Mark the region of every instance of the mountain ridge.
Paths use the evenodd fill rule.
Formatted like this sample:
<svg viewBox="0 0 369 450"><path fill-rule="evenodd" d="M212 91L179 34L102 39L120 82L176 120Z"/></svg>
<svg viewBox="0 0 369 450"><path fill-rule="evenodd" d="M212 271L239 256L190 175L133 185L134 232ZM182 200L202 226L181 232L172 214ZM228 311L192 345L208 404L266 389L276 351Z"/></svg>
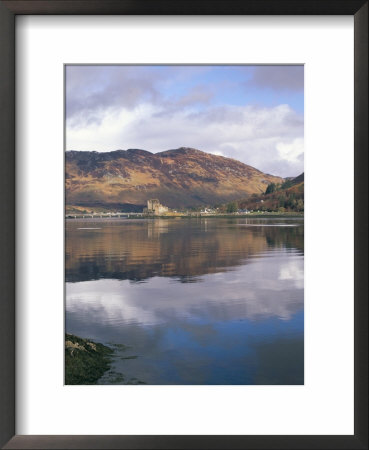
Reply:
<svg viewBox="0 0 369 450"><path fill-rule="evenodd" d="M159 198L162 203L172 208L184 208L218 204L256 193L263 193L269 183L283 183L283 178L264 173L253 167L234 159L201 151L190 147L180 147L176 149L169 149L155 154L143 149L119 149L109 152L85 151L70 150L65 153L66 180L66 204L90 207L114 205L117 210L121 204L127 210L131 204L134 208L145 205L149 198Z"/></svg>

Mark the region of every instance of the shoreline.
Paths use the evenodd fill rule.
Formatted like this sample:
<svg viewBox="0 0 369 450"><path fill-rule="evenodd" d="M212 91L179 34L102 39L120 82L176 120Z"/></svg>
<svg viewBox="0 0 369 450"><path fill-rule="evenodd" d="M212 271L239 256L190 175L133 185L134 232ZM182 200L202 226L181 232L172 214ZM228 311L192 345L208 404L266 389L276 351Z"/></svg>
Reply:
<svg viewBox="0 0 369 450"><path fill-rule="evenodd" d="M133 385L142 385L147 383L135 377L127 377L126 374L116 370L115 365L117 360L123 360L127 361L136 359L139 355L127 355L126 352L130 347L123 344L111 343L110 342L105 345L88 338L82 338L73 334L65 333L65 366L64 379L65 385L112 385L116 384Z"/></svg>
<svg viewBox="0 0 369 450"><path fill-rule="evenodd" d="M67 214L65 217L66 220L74 220L78 219L80 220L103 219L124 219L128 220L137 219L141 220L148 219L152 220L159 219L198 219L237 218L304 218L304 214L294 213L289 213L267 212L269 213L229 214L209 214L209 215L197 213L185 215L153 215L151 216L134 213L102 214L94 214L96 215L86 214L82 215L76 214Z"/></svg>
<svg viewBox="0 0 369 450"><path fill-rule="evenodd" d="M111 367L114 350L111 348L91 340L82 338L71 334L65 333L65 371L64 375L65 385L84 385L97 384L97 382Z"/></svg>

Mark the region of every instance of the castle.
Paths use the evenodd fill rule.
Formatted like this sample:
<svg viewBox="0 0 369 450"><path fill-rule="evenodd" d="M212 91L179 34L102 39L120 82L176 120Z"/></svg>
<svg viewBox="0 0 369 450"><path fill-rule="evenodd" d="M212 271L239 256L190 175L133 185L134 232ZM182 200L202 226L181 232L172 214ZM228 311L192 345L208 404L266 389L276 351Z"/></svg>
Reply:
<svg viewBox="0 0 369 450"><path fill-rule="evenodd" d="M168 212L168 207L161 205L158 199L151 199L147 201L147 208L144 208L143 213L147 215L160 215L164 214Z"/></svg>

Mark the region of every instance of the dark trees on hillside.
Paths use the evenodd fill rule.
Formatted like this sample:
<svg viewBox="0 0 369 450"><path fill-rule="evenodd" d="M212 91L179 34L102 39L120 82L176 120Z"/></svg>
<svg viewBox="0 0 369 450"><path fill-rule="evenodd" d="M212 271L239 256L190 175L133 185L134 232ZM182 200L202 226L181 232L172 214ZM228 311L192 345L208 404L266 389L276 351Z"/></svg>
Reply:
<svg viewBox="0 0 369 450"><path fill-rule="evenodd" d="M272 193L276 191L276 184L274 183L270 183L267 187L265 193L265 195Z"/></svg>

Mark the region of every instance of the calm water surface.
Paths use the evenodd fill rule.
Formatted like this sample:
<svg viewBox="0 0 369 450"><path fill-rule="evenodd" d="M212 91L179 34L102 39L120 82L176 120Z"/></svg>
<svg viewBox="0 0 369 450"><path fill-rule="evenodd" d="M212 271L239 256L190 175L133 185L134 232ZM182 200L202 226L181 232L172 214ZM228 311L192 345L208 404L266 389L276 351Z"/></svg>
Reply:
<svg viewBox="0 0 369 450"><path fill-rule="evenodd" d="M85 337L112 346L116 349L112 370L102 377L100 384L258 384L304 384L304 378L304 236L303 219L244 219L195 218L189 219L151 219L145 220L115 219L67 220L66 228L66 332Z"/></svg>

